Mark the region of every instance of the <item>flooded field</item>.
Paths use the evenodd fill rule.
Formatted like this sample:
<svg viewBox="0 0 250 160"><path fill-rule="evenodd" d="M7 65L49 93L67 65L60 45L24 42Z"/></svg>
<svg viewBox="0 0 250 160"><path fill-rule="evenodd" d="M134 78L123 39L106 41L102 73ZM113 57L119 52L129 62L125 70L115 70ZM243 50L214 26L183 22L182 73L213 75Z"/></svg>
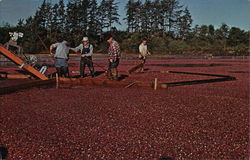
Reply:
<svg viewBox="0 0 250 160"><path fill-rule="evenodd" d="M68 87L63 87L32 88L11 93L0 96L0 113L1 137L0 144L8 149L8 159L79 159L94 160L105 159L109 160L118 159L143 159L147 160L168 158L173 160L184 159L248 159L249 153L249 69L250 61L247 59L151 59L146 62L146 73L139 73L127 74L128 69L139 63L135 60L122 60L119 68L120 82L136 82L151 83L156 77L160 83L175 84L181 83L184 85L174 85L165 89L141 88L135 85L128 88L87 85L72 85ZM72 77L78 77L79 65L78 59L71 59L70 64L70 72ZM99 74L93 79L102 81L106 79L103 69L95 65L95 69ZM14 74L21 73L16 67L1 67L1 72L8 72ZM107 67L106 61L95 58L94 63L105 68ZM0 80L0 85L12 84L16 81ZM210 81L213 79L228 78L232 79L224 81ZM55 72L54 68L50 66L48 73ZM83 79L92 79L90 76Z"/></svg>

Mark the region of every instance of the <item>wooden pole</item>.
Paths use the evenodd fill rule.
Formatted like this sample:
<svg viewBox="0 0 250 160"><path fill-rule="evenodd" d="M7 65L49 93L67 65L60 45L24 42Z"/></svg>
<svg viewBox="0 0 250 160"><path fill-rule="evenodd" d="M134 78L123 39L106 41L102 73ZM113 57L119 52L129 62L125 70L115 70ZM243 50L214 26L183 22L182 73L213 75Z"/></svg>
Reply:
<svg viewBox="0 0 250 160"><path fill-rule="evenodd" d="M33 67L31 65L27 64L21 59L16 55L5 48L1 46L0 47L0 53L1 53L13 62L18 65L19 65L19 68L21 68L31 73L37 77L43 80L48 80L48 78Z"/></svg>
<svg viewBox="0 0 250 160"><path fill-rule="evenodd" d="M59 86L59 82L58 73L56 73L56 88L60 87Z"/></svg>
<svg viewBox="0 0 250 160"><path fill-rule="evenodd" d="M158 84L157 80L158 82L157 78L155 78L154 85L154 90L157 90L157 82Z"/></svg>

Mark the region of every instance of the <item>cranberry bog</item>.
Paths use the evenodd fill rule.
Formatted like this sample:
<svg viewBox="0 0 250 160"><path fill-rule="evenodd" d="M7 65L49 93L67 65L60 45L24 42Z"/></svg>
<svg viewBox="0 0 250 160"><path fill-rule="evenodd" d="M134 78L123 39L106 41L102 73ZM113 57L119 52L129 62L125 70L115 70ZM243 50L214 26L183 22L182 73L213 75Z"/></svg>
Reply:
<svg viewBox="0 0 250 160"><path fill-rule="evenodd" d="M30 83L34 84L32 79L8 80L0 79L0 89L6 87L12 87L12 91L0 94L0 140L1 150L5 150L8 159L26 160L31 159L43 159L106 160L135 160L140 159L151 160L170 159L174 160L185 159L207 159L211 160L234 159L249 160L249 59L151 59L147 60L144 73L135 73L128 74L128 70L139 63L135 60L122 60L118 68L120 77L118 82L107 81L105 75L106 61L98 59L94 60L97 77L78 78L79 62L76 58L70 60L69 67L72 78L60 78L56 86L56 79L50 79L48 83L39 83L25 88L19 87L25 84ZM0 68L2 73L20 74L21 70L14 66ZM55 72L54 68L50 66L48 73Z"/></svg>

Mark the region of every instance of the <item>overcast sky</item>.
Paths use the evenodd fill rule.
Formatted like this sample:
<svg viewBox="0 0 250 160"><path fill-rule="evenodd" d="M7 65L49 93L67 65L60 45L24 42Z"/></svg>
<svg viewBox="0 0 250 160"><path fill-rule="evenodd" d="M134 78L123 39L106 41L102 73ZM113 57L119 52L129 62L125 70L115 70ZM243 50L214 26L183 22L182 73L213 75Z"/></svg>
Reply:
<svg viewBox="0 0 250 160"><path fill-rule="evenodd" d="M180 3L185 6L187 6L191 13L193 20L193 26L197 24L200 25L205 24L207 25L212 24L217 28L223 23L225 23L231 27L235 26L245 30L250 30L250 0L180 0ZM24 19L30 16L34 15L36 10L43 0L0 0L0 24L7 23L5 22L9 23L14 26L20 18ZM128 0L116 0L116 2L119 2L119 12L121 16L121 22L125 15L125 10L124 8ZM121 26L117 26L118 28L123 29L126 27L123 22ZM58 2L58 0L50 0L53 2ZM67 0L64 1L67 2Z"/></svg>

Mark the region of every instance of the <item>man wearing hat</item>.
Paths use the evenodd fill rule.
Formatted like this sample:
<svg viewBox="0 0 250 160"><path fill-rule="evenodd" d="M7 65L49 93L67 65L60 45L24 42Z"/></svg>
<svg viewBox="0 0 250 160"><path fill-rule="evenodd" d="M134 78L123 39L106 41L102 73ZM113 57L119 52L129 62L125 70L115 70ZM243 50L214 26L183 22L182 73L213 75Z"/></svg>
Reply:
<svg viewBox="0 0 250 160"><path fill-rule="evenodd" d="M93 45L89 43L89 41L88 37L83 37L82 42L82 44L81 44L75 48L69 48L75 52L79 52L79 50L81 54L80 67L80 77L84 77L85 66L87 65L91 73L91 76L94 77L94 69L92 60L93 50Z"/></svg>
<svg viewBox="0 0 250 160"><path fill-rule="evenodd" d="M109 35L106 35L106 39L107 41L110 45L108 51L109 59L108 57L109 65L109 66L107 74L108 79L113 80L118 80L118 73L117 68L119 64L120 58L120 47L118 43L119 42L116 42L113 38L111 34L107 34Z"/></svg>

